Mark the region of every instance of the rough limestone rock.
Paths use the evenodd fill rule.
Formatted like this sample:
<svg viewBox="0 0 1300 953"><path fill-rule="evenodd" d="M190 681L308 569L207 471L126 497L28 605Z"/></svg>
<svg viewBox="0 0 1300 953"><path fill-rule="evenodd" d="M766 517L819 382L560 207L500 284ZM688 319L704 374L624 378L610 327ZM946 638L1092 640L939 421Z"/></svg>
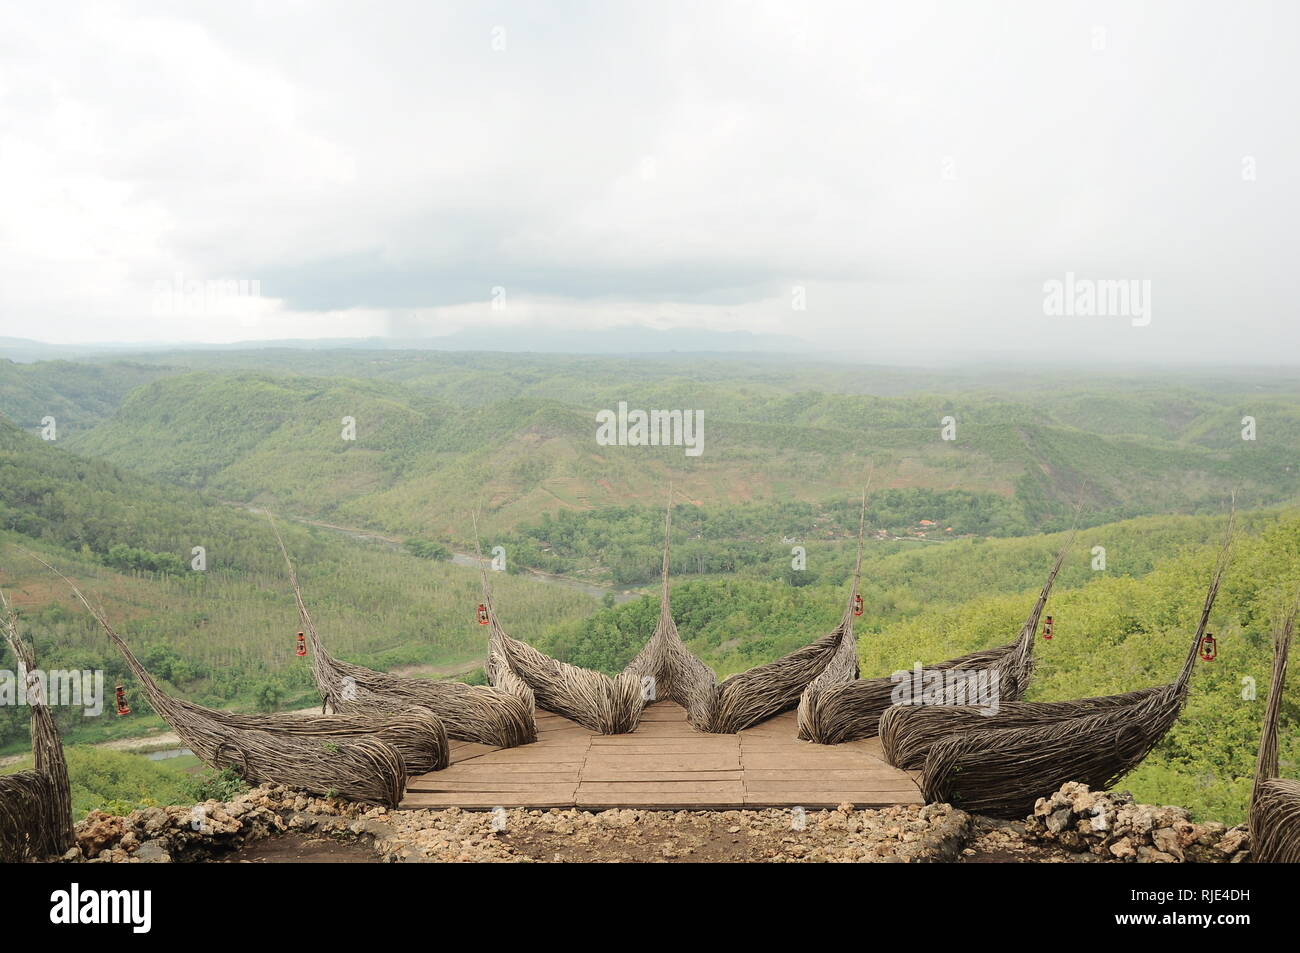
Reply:
<svg viewBox="0 0 1300 953"><path fill-rule="evenodd" d="M64 862L157 863L219 859L250 843L287 832L319 842L338 841L386 863L737 860L761 862L926 863L979 859L1126 863L1241 862L1249 856L1246 828L1194 823L1182 808L1136 804L1130 794L1095 791L1071 782L1037 804L1026 822L977 818L947 804L907 805L860 811L845 803L832 810L677 811L533 809L480 812L457 809L396 811L314 796L274 784L253 788L229 801L140 809L123 818L95 811L77 826L77 847L63 855Z"/></svg>
<svg viewBox="0 0 1300 953"><path fill-rule="evenodd" d="M76 826L76 841L82 853L88 859L98 858L100 854L118 843L125 832L124 819L101 811L92 811L87 815L86 819Z"/></svg>
<svg viewBox="0 0 1300 953"><path fill-rule="evenodd" d="M1056 844L1068 850L1129 862L1148 863L1195 862L1240 862L1248 857L1248 832L1243 825L1229 831L1221 822L1194 823L1185 809L1178 807L1137 804L1128 792L1091 791L1082 783L1070 782L1048 797L1039 799L1026 823L1026 837L1032 841Z"/></svg>

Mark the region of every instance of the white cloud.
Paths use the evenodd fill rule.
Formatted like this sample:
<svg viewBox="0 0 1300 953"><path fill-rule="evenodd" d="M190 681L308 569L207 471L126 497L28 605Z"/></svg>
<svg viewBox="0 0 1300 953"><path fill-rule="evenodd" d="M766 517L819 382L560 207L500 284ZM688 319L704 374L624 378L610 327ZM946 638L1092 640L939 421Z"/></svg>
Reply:
<svg viewBox="0 0 1300 953"><path fill-rule="evenodd" d="M210 340L368 334L500 323L556 327L641 322L790 333L823 342L863 339L880 348L1268 360L1300 342L1288 313L1298 133L1283 117L1296 113L1297 12L1285 4L1245 4L1232 13L1180 3L1055 5L682 3L665 6L488 4L274 5L251 2L184 6L132 3L6 8L0 21L0 333L54 340ZM1147 329L1048 320L1042 313L1042 283L1069 271L1086 277L1153 280L1154 321ZM202 321L160 321L149 305L153 283L176 276L260 280L265 301ZM494 285L509 289L508 313L487 307ZM788 307L794 284L808 288L807 312ZM1243 156L1256 157L1258 180L1242 181Z"/></svg>

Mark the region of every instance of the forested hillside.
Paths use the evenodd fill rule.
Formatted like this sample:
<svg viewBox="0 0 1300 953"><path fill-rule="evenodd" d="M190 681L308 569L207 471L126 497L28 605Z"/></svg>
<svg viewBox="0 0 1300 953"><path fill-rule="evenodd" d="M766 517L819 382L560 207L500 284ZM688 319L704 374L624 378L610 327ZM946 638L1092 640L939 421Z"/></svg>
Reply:
<svg viewBox="0 0 1300 953"><path fill-rule="evenodd" d="M119 656L65 587L19 548L32 550L76 579L103 602L119 630L155 674L188 697L210 704L273 709L314 700L307 665L293 655L293 636L299 625L281 554L267 520L192 492L165 486L100 461L87 460L0 422L0 583L13 598L46 668L103 669L110 687L118 680L132 682ZM472 613L481 595L475 571L280 521L323 636L339 655L382 668L401 666L431 677L464 676L481 664L482 635ZM584 615L593 604L589 596L513 576L498 583L502 594L527 609L518 631L535 637L547 624ZM140 731L149 721L148 701L136 694L130 719L85 718L79 710L60 709L56 714L72 741ZM0 705L0 750L26 744L26 712ZM192 569L194 546L205 548L206 569ZM13 666L0 653L0 668Z"/></svg>
<svg viewBox="0 0 1300 953"><path fill-rule="evenodd" d="M1233 488L1254 506L1284 502L1300 495L1300 469L1290 451L1300 439L1300 399L1293 386L1270 378L1240 381L1236 392L1214 387L1192 392L1184 379L1125 378L1007 381L1003 387L926 393L940 378L918 372L884 374L876 395L871 374L832 367L779 368L760 362L632 362L621 359L517 357L364 352L310 355L272 351L170 356L174 363L94 365L94 372L69 364L8 365L0 408L33 432L44 393L94 377L93 395L67 408L62 431L69 447L180 486L206 489L222 499L270 503L298 514L464 545L468 544L466 505L483 504L483 526L504 531L569 511L658 504L666 481L674 480L683 498L707 506L801 502L824 506L854 494L872 461L879 490L951 492L946 502L976 504L921 516L980 535L1023 535L1067 526L1074 503L1085 503L1085 521L1096 524L1157 512L1214 512ZM704 413L704 453L687 457L681 447L608 447L595 442L595 412L622 402L633 408L698 409ZM1256 420L1256 440L1242 440L1242 417ZM941 419L954 420L955 440L942 440ZM344 417L356 420L355 440L344 439ZM279 365L314 373L285 373Z"/></svg>

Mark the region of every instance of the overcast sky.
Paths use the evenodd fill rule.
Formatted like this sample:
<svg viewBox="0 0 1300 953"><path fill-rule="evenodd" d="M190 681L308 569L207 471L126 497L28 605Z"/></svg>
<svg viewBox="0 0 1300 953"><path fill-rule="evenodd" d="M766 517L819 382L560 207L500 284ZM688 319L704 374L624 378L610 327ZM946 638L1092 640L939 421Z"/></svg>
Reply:
<svg viewBox="0 0 1300 953"><path fill-rule="evenodd" d="M0 13L0 334L63 343L436 335L467 327L592 328L631 323L781 334L877 354L1017 355L1182 361L1295 362L1300 340L1295 303L1300 175L1300 16L1294 3L611 3L220 3L7 4ZM1146 313L1048 314L1046 282L1133 281ZM159 282L248 281L249 297L160 298Z"/></svg>

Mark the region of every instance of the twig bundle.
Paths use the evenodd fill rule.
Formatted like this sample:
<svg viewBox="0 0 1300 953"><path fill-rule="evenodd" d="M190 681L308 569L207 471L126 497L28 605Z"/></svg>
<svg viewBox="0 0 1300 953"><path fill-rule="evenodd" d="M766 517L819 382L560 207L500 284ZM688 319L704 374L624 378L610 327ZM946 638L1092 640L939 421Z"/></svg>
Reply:
<svg viewBox="0 0 1300 953"><path fill-rule="evenodd" d="M871 480L869 476L863 495L855 564L848 603L839 625L832 635L838 635L838 644L834 654L825 667L807 686L801 695L798 705L797 720L798 725L797 736L804 741L822 737L829 733L830 725L823 723L823 716L832 713L823 704L823 696L828 691L856 681L861 676L854 630L854 620L859 596L867 498Z"/></svg>
<svg viewBox="0 0 1300 953"><path fill-rule="evenodd" d="M1164 685L1115 695L1093 697L1063 702L1000 702L996 713L989 714L973 706L943 705L893 705L884 712L879 722L879 733L885 758L893 766L907 770L921 769L931 746L940 741L963 732L1006 727L1030 727L1050 724L1066 718L1092 714L1141 702L1163 691Z"/></svg>
<svg viewBox="0 0 1300 953"><path fill-rule="evenodd" d="M65 852L74 842L70 784L60 736L45 699L39 694L39 682L31 681L29 685L30 728L34 760L33 770L0 776L0 862L36 860ZM33 649L19 637L16 614L0 590L0 607L4 612L3 626L5 639L21 668L31 680L37 667Z"/></svg>
<svg viewBox="0 0 1300 953"><path fill-rule="evenodd" d="M891 749L900 762L914 763L918 752L924 751L921 790L928 801L943 801L973 812L1011 818L1024 817L1039 799L1069 781L1081 782L1096 790L1106 789L1139 764L1174 724L1184 705L1203 636L1229 560L1233 535L1232 518L1182 670L1174 683L1117 696L1063 702L1005 706L995 715L983 718L966 710L947 723L956 729L935 739L930 735L908 736L913 726L937 723L935 716L897 713L890 715Z"/></svg>
<svg viewBox="0 0 1300 953"><path fill-rule="evenodd" d="M622 734L635 730L644 704L640 683L632 676L622 673L612 678L601 673L559 661L508 635L500 624L483 560L475 516L474 529L484 603L490 627L488 660L484 669L493 687L520 698L534 712L539 708L570 718L588 729L604 735Z"/></svg>
<svg viewBox="0 0 1300 953"><path fill-rule="evenodd" d="M777 660L729 677L719 684L708 666L685 647L671 614L669 576L671 501L666 515L662 573L661 612L653 637L622 673L651 686L653 697L671 700L683 706L692 725L699 730L714 733L735 733L797 706L815 680L825 677L828 682L856 672L856 650L852 635L853 597L856 593L857 570L848 611L838 627L829 634ZM860 567L866 496L864 492L863 516L860 522L858 563Z"/></svg>
<svg viewBox="0 0 1300 953"><path fill-rule="evenodd" d="M1274 639L1274 664L1249 812L1252 861L1264 863L1300 863L1300 781L1278 778L1278 728L1290 646L1297 616L1297 606L1293 606Z"/></svg>
<svg viewBox="0 0 1300 953"><path fill-rule="evenodd" d="M272 520L272 525L284 556L303 626L311 645L313 676L322 698L322 707L337 714L380 715L407 712L412 708L424 708L443 723L448 737L502 747L512 747L537 740L532 707L519 697L490 687L395 676L336 659L325 650L304 602L294 567L283 541Z"/></svg>
<svg viewBox="0 0 1300 953"><path fill-rule="evenodd" d="M1021 728L991 729L950 736L931 747L924 763L920 788L927 802L947 802L970 812L1006 818L1022 818L1031 812L1037 799L1058 789L1068 781L1078 781L1095 790L1105 790L1144 759L1177 719L1183 699L1175 686L1170 686L1138 703L1113 710L1058 720L1047 724Z"/></svg>
<svg viewBox="0 0 1300 953"><path fill-rule="evenodd" d="M633 679L643 687L642 694L646 701L667 700L675 702L683 707L691 724L699 731L712 731L717 704L716 676L708 666L685 647L672 617L669 586L669 576L671 512L671 488L666 518L663 550L660 615L651 638L643 649L625 668L623 674Z"/></svg>
<svg viewBox="0 0 1300 953"><path fill-rule="evenodd" d="M808 695L801 706L799 738L823 744L836 744L877 734L882 716L893 704L898 682L889 676L833 684ZM976 672L987 669L999 687L999 698L1011 701L1023 698L1033 672L1033 649L1037 627L1054 583L1074 538L1073 532L1058 554L1037 599L1015 641L1002 646L975 652L926 667L926 671L964 670Z"/></svg>
<svg viewBox="0 0 1300 953"><path fill-rule="evenodd" d="M113 628L102 611L93 607L78 587L39 557L34 557L66 581L80 601L98 621L138 679L153 707L200 760L217 771L230 766L249 783L270 782L303 789L319 795L334 795L395 808L403 796L407 775L406 765L398 749L374 733L356 734L347 731L305 731L294 716L245 716L211 709L173 697L164 692ZM396 729L413 744L431 740L428 721L423 721L414 735L405 735L403 727Z"/></svg>
<svg viewBox="0 0 1300 953"><path fill-rule="evenodd" d="M54 815L50 805L59 798L51 777L33 770L0 776L0 863L15 863L29 861L40 861L67 850L61 845L65 830L71 832L71 820L65 827Z"/></svg>

